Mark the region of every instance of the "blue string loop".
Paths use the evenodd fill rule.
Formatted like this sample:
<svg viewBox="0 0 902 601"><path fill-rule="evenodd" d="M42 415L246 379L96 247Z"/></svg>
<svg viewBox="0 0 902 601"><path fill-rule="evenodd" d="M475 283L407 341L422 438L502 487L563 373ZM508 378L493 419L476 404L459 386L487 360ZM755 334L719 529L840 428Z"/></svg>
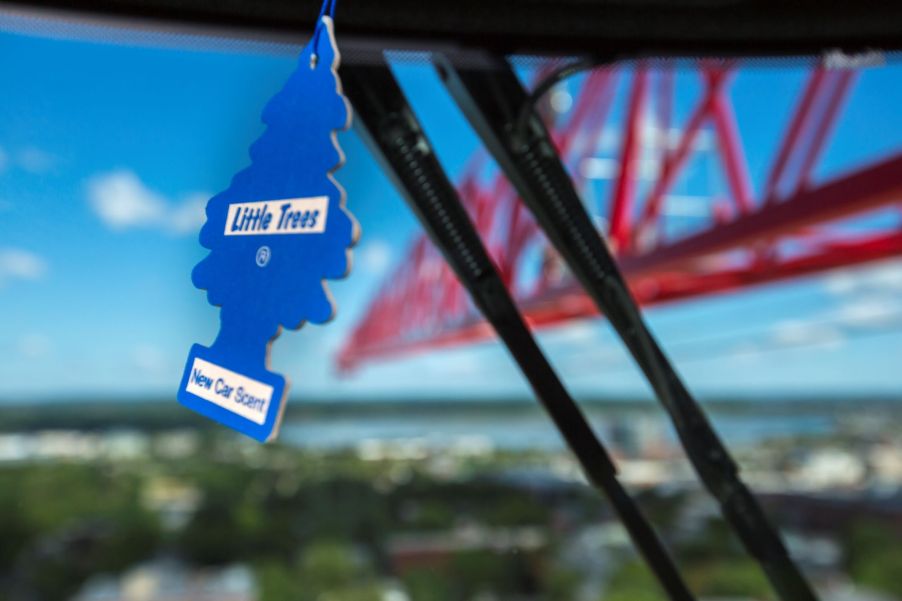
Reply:
<svg viewBox="0 0 902 601"><path fill-rule="evenodd" d="M313 47L312 48L310 68L314 69L318 62L318 56L317 52L322 26L322 19L327 13L330 18L334 20L335 11L337 0L324 0L321 7L317 20L312 40Z"/></svg>

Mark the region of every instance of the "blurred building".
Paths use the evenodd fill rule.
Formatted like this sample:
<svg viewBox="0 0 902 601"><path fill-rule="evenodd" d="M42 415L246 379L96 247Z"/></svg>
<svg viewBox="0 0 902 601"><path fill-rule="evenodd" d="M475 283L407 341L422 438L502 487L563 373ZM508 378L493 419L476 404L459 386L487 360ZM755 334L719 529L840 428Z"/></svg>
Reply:
<svg viewBox="0 0 902 601"><path fill-rule="evenodd" d="M240 564L218 569L194 570L176 561L162 560L137 566L129 570L120 577L102 576L91 579L71 601L258 601L254 577L250 569Z"/></svg>

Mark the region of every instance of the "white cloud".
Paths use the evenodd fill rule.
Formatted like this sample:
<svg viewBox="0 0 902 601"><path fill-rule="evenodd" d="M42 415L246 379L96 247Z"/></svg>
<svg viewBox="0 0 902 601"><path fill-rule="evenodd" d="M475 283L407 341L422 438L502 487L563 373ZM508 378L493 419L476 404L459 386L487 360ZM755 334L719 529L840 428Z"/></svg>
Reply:
<svg viewBox="0 0 902 601"><path fill-rule="evenodd" d="M883 292L891 294L902 294L902 261L895 260L868 267L842 270L829 275L825 278L824 283L827 292L836 296L846 296L850 294L864 292Z"/></svg>
<svg viewBox="0 0 902 601"><path fill-rule="evenodd" d="M554 347L543 345L543 348L547 348L554 361L554 363L562 373L574 377L594 375L614 369L618 370L631 365L627 351L618 343L608 342L597 339L590 344L585 342L570 344L563 347Z"/></svg>
<svg viewBox="0 0 902 601"><path fill-rule="evenodd" d="M122 229L147 225L156 225L163 219L167 211L166 202L163 197L149 190L134 173L127 171L118 171L93 178L88 184L89 201L96 214L108 225L114 229Z"/></svg>
<svg viewBox="0 0 902 601"><path fill-rule="evenodd" d="M16 162L19 167L25 171L34 174L41 174L46 173L52 169L57 162L57 158L53 155L36 147L30 146L17 153L16 158Z"/></svg>
<svg viewBox="0 0 902 601"><path fill-rule="evenodd" d="M369 239L356 254L360 259L360 266L368 273L377 275L386 271L391 264L392 258L392 252L391 247L386 241L379 239Z"/></svg>
<svg viewBox="0 0 902 601"><path fill-rule="evenodd" d="M18 150L0 148L0 173L9 167L14 167L31 174L44 174L52 170L59 162L56 156L46 151L34 146L28 146Z"/></svg>
<svg viewBox="0 0 902 601"><path fill-rule="evenodd" d="M584 178L590 179L609 180L613 179L618 172L619 166L619 161L613 158L599 157L586 157L580 162L579 167L580 175Z"/></svg>
<svg viewBox="0 0 902 601"><path fill-rule="evenodd" d="M594 320L582 319L583 320L572 321L567 324L546 332L543 337L548 344L586 344L594 342L600 342L600 337L601 329L598 323Z"/></svg>
<svg viewBox="0 0 902 601"><path fill-rule="evenodd" d="M486 358L475 353L462 350L456 350L443 353L438 353L433 356L431 361L425 361L425 368L436 375L465 378L483 376L487 373L491 373L491 363L486 361Z"/></svg>
<svg viewBox="0 0 902 601"><path fill-rule="evenodd" d="M832 348L837 348L843 344L845 338L841 330L833 325L808 321L789 320L776 323L772 330L771 340L776 346L788 348L802 346L824 346Z"/></svg>
<svg viewBox="0 0 902 601"><path fill-rule="evenodd" d="M739 362L759 361L768 351L809 347L817 347L831 351L843 348L858 336L889 331L902 325L902 261L891 261L872 266L834 272L821 279L823 288L832 298L821 307L808 312L803 318L779 321L769 326L761 335L753 334L746 340L739 341L719 357Z"/></svg>
<svg viewBox="0 0 902 601"><path fill-rule="evenodd" d="M844 325L851 327L878 328L893 325L902 321L902 304L898 298L885 294L873 294L851 299L840 306L837 312L837 319Z"/></svg>
<svg viewBox="0 0 902 601"><path fill-rule="evenodd" d="M678 217L704 218L710 216L712 212L710 206L710 198L706 196L678 195L667 195L662 206L662 213L667 216Z"/></svg>
<svg viewBox="0 0 902 601"><path fill-rule="evenodd" d="M196 193L189 196L180 204L171 209L169 215L169 227L174 233L184 234L198 231L203 224L206 218L205 209L210 196L208 193Z"/></svg>
<svg viewBox="0 0 902 601"><path fill-rule="evenodd" d="M618 159L602 157L585 157L579 164L579 171L582 177L589 179L602 180L613 180L619 175L620 163ZM636 159L635 163L638 168L638 178L647 181L655 181L660 173L661 162L654 157Z"/></svg>
<svg viewBox="0 0 902 601"><path fill-rule="evenodd" d="M836 322L846 328L863 329L878 329L899 324L902 320L902 261L895 260L881 263L873 266L840 271L827 276L824 281L825 290L837 299L838 307L829 314Z"/></svg>
<svg viewBox="0 0 902 601"><path fill-rule="evenodd" d="M20 355L25 358L32 360L41 358L49 354L52 349L52 344L50 340L46 335L38 333L31 333L23 336L19 339L17 347Z"/></svg>
<svg viewBox="0 0 902 601"><path fill-rule="evenodd" d="M823 287L835 301L801 319L780 321L770 328L765 341L753 344L735 352L750 354L773 348L791 348L813 346L838 349L857 334L882 331L902 324L902 262L892 261L870 267L834 272L823 279Z"/></svg>
<svg viewBox="0 0 902 601"><path fill-rule="evenodd" d="M149 373L159 373L166 370L167 364L166 355L158 348L148 345L140 345L135 347L132 353L132 360L134 364L139 370Z"/></svg>
<svg viewBox="0 0 902 601"><path fill-rule="evenodd" d="M854 292L858 284L857 279L854 273L848 270L842 270L828 275L824 280L824 288L830 294L836 296L841 296Z"/></svg>
<svg viewBox="0 0 902 601"><path fill-rule="evenodd" d="M731 348L721 357L738 364L747 365L754 364L760 362L761 355L764 348L761 344L750 341L742 341Z"/></svg>
<svg viewBox="0 0 902 601"><path fill-rule="evenodd" d="M209 197L206 193L193 193L178 203L171 202L160 194L148 188L133 171L126 170L119 170L94 177L87 184L88 201L91 207L100 219L112 229L144 228L159 229L177 234L185 234L197 231L204 221L204 208Z"/></svg>
<svg viewBox="0 0 902 601"><path fill-rule="evenodd" d="M47 270L46 262L39 256L29 251L15 248L0 248L0 287L8 281L18 279L35 281L43 277Z"/></svg>

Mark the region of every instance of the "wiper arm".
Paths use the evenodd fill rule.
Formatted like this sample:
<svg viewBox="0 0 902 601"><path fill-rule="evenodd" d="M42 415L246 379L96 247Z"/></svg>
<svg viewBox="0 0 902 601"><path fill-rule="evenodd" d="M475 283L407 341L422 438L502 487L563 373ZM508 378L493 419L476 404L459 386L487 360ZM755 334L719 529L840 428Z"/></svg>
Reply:
<svg viewBox="0 0 902 601"><path fill-rule="evenodd" d="M341 66L344 91L354 106L357 119L368 145L471 296L474 302L498 334L526 377L540 401L579 462L589 481L606 495L639 550L670 599L688 601L693 599L669 555L636 504L616 478L616 470L609 456L538 346L490 258L457 193L438 161L429 142L386 63L373 65Z"/></svg>
<svg viewBox="0 0 902 601"><path fill-rule="evenodd" d="M446 57L439 55L433 59L447 87L546 235L589 295L619 335L650 383L660 401L668 412L687 455L706 488L718 501L725 519L737 534L747 550L761 565L775 590L784 601L816 601L816 595L788 553L781 539L752 493L739 477L739 470L696 402L650 332L613 258L593 224L540 118L533 110L524 129L518 119L528 99L528 95L508 62L501 57L489 56L468 57L465 67L458 67Z"/></svg>

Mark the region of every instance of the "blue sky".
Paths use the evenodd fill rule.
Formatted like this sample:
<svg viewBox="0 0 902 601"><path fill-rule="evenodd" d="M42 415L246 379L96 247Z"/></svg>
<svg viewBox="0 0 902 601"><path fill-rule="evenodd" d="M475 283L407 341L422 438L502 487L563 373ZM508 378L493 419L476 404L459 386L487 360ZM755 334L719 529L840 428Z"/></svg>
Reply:
<svg viewBox="0 0 902 601"><path fill-rule="evenodd" d="M260 110L293 69L295 48L282 44L214 43L189 37L120 35L117 43L92 41L97 30L73 25L38 35L22 32L22 21L0 15L0 272L0 402L58 398L128 399L174 395L190 344L213 341L219 314L190 283L190 270L205 253L196 240L205 201L248 162L247 147L261 133ZM693 301L649 310L649 321L693 389L707 397L842 394L902 394L898 365L902 340L902 264L889 262L727 296ZM333 357L378 286L421 230L353 130L338 137L348 160L338 175L363 232L350 278L330 285L339 309L335 322L283 334L273 347L273 368L291 378L294 398L524 397L529 391L504 350L492 342L366 365L345 378L336 375ZM902 67L893 65L863 72L815 175L820 180L902 147ZM583 397L647 396L648 390L603 320L577 322L541 333L541 343L574 392ZM805 70L758 68L741 72L732 89L754 183L760 187ZM449 173L457 175L479 144L430 68L420 63L396 63L397 73ZM673 193L693 199L720 185L703 152ZM677 123L682 121L700 93L696 76L687 70L678 76ZM672 217L673 229L699 227L692 208ZM882 226L899 216L887 214L860 221L860 228ZM616 157L617 139L600 144L599 157ZM612 119L622 119L625 85L621 85ZM591 192L604 200L610 181L599 180ZM763 94L784 102L761 102Z"/></svg>

